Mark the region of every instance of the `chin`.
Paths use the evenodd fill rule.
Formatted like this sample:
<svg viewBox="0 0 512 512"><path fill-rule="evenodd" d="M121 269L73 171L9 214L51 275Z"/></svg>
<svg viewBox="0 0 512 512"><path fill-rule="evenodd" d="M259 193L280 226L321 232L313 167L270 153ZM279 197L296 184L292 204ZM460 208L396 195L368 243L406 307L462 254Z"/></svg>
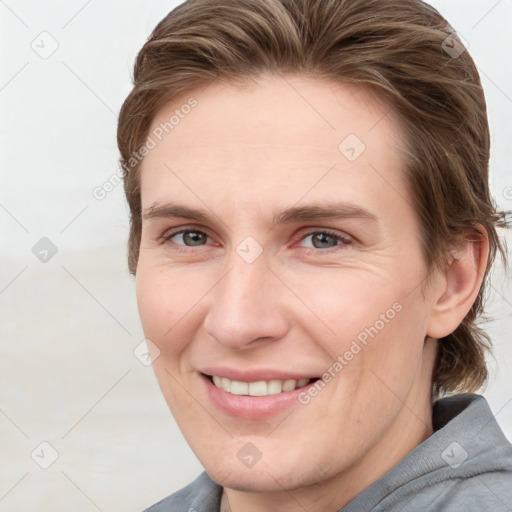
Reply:
<svg viewBox="0 0 512 512"><path fill-rule="evenodd" d="M284 476L274 468L274 472L270 473L263 469L257 470L254 468L248 470L234 469L225 477L213 468L213 473L207 470L207 472L212 479L224 487L240 491L259 493L264 493L275 492L300 486L300 484L291 485L290 479L291 475Z"/></svg>
<svg viewBox="0 0 512 512"><path fill-rule="evenodd" d="M284 489L290 490L304 486L313 485L324 478L325 467L322 471L306 474L302 471L300 463L294 463L290 460L280 464L278 460L267 460L260 459L252 468L244 467L241 463L225 460L221 462L212 460L208 464L202 463L210 478L222 486L240 491L257 493L280 492Z"/></svg>

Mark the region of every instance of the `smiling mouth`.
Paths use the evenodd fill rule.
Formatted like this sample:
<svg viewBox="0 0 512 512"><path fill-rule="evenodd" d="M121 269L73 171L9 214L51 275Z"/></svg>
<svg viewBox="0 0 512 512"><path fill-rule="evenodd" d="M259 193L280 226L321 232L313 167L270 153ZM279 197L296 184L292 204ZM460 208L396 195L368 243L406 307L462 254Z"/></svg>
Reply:
<svg viewBox="0 0 512 512"><path fill-rule="evenodd" d="M304 387L316 381L320 378L311 378L280 380L265 380L253 382L236 381L223 377L208 375L204 374L214 386L234 395L252 396L256 397L274 395L280 394L289 391Z"/></svg>

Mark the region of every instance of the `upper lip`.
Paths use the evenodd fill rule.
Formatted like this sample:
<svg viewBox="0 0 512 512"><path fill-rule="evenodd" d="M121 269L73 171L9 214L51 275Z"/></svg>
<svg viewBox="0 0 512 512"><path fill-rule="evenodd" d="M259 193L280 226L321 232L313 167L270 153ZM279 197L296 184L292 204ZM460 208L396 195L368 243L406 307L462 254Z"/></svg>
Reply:
<svg viewBox="0 0 512 512"><path fill-rule="evenodd" d="M298 380L306 378L313 379L319 377L316 375L312 375L308 373L290 372L268 368L254 369L247 369L243 370L239 368L219 367L208 367L200 370L201 373L211 376L223 377L232 380L244 382L251 382L275 380Z"/></svg>

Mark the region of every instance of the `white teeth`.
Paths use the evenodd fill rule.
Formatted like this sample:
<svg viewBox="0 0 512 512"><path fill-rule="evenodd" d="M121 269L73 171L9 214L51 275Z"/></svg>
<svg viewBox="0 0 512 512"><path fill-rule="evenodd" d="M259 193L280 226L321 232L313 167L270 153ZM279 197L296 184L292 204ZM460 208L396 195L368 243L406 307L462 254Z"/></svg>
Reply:
<svg viewBox="0 0 512 512"><path fill-rule="evenodd" d="M272 380L267 382L267 394L269 395L278 394L282 392L283 390L283 385L282 381L278 380Z"/></svg>
<svg viewBox="0 0 512 512"><path fill-rule="evenodd" d="M248 395L249 393L249 384L246 382L235 381L231 381L231 387L230 391L232 394L241 395Z"/></svg>
<svg viewBox="0 0 512 512"><path fill-rule="evenodd" d="M284 380L284 381L275 379L267 381L248 382L236 381L223 377L213 376L213 382L215 386L233 394L238 395L263 396L279 394L279 393L293 390L299 387L303 387L310 382L310 378L305 378L297 380L293 379Z"/></svg>
<svg viewBox="0 0 512 512"><path fill-rule="evenodd" d="M258 382L253 382L249 383L249 395L252 396L263 396L267 395L267 383L264 381L256 381Z"/></svg>
<svg viewBox="0 0 512 512"><path fill-rule="evenodd" d="M289 391L295 389L297 386L297 381L293 379L288 380L284 381L283 386L283 391Z"/></svg>
<svg viewBox="0 0 512 512"><path fill-rule="evenodd" d="M231 386L231 380L226 378L222 378L221 383L222 389L227 392L230 392Z"/></svg>

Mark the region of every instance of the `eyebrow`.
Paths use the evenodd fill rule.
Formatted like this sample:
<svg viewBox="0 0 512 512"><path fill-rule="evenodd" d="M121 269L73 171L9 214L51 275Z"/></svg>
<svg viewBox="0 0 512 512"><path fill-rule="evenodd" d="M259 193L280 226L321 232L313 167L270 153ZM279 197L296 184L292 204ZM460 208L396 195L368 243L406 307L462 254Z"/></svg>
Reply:
<svg viewBox="0 0 512 512"><path fill-rule="evenodd" d="M168 203L160 206L156 206L154 205L142 211L142 219L145 220L153 218L170 218L177 217L184 218L201 222L207 222L211 220L209 215L203 210L194 209L180 205Z"/></svg>
<svg viewBox="0 0 512 512"><path fill-rule="evenodd" d="M378 222L377 215L366 209L351 203L323 203L303 206L293 206L273 214L273 218L272 227L281 224L328 219L346 219L353 218L371 220L369 221ZM195 209L182 205L171 203L158 206L154 205L146 209L141 213L144 220L155 218L183 218L203 223L209 223L213 222L213 218L205 210Z"/></svg>
<svg viewBox="0 0 512 512"><path fill-rule="evenodd" d="M357 218L370 220L375 222L379 222L377 216L368 210L350 203L327 203L323 204L315 204L299 207L291 207L273 215L273 226L279 224L284 224L303 221L308 221L325 219L329 218L334 219Z"/></svg>

